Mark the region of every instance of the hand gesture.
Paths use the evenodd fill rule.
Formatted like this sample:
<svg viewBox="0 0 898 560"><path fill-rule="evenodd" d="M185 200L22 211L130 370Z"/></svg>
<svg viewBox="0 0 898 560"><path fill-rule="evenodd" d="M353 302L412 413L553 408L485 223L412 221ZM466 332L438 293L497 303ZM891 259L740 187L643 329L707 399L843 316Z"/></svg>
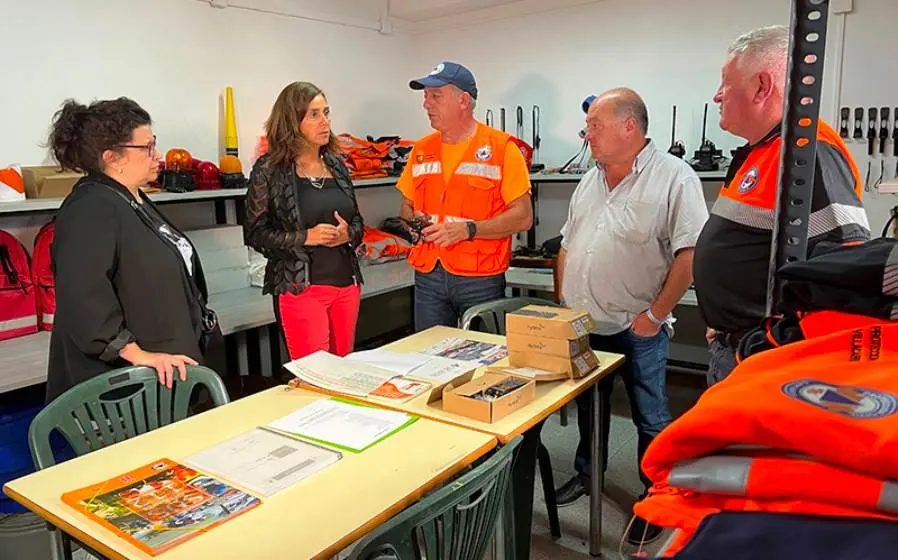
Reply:
<svg viewBox="0 0 898 560"><path fill-rule="evenodd" d="M338 227L329 224L321 223L308 230L306 238L305 245L310 246L332 246L333 241L337 238Z"/></svg>
<svg viewBox="0 0 898 560"><path fill-rule="evenodd" d="M661 326L650 320L647 314L644 312L636 316L631 326L631 331L638 336L647 338L649 337L653 337L660 332Z"/></svg>
<svg viewBox="0 0 898 560"><path fill-rule="evenodd" d="M447 222L429 225L422 231L424 238L427 242L431 242L443 247L452 245L461 241L467 240L469 236L468 228L466 222Z"/></svg>
<svg viewBox="0 0 898 560"><path fill-rule="evenodd" d="M336 238L329 244L327 246L333 247L345 244L349 242L349 225L341 216L338 211L334 211L334 215L338 223L336 227Z"/></svg>

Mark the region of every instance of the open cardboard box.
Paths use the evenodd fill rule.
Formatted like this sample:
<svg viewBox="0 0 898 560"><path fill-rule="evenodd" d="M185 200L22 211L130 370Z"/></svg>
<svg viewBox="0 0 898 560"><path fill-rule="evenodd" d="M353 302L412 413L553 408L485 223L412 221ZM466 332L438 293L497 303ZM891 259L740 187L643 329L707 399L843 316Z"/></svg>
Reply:
<svg viewBox="0 0 898 560"><path fill-rule="evenodd" d="M28 166L22 167L23 181L27 199L39 198L66 198L76 183L85 174L71 171L61 170L55 166Z"/></svg>
<svg viewBox="0 0 898 560"><path fill-rule="evenodd" d="M459 386L471 381L477 368L475 367L456 377L451 382L440 384L436 384L432 381L429 381L432 387L429 393L427 403L430 404L443 398L445 389L450 386Z"/></svg>
<svg viewBox="0 0 898 560"><path fill-rule="evenodd" d="M494 423L531 402L535 399L535 381L515 376L487 372L475 379L461 385L448 384L443 391L443 410L487 423ZM472 398L471 396L487 388L512 378L526 381L524 385L513 391L492 401L486 401Z"/></svg>
<svg viewBox="0 0 898 560"><path fill-rule="evenodd" d="M531 379L538 383L543 382L558 381L562 381L570 379L570 375L566 373L549 372L549 371L528 367L502 366L504 367L489 367L486 371L491 373L511 375L524 378Z"/></svg>

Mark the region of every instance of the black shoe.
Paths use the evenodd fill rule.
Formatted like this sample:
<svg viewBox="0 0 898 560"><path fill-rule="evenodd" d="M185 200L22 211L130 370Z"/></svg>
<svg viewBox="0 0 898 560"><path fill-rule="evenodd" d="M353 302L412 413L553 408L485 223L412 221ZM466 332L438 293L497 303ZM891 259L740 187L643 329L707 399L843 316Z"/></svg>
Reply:
<svg viewBox="0 0 898 560"><path fill-rule="evenodd" d="M663 531L662 527L652 524L637 516L636 516L632 523L627 536L627 541L632 545L637 546L650 544L659 538Z"/></svg>
<svg viewBox="0 0 898 560"><path fill-rule="evenodd" d="M584 485L579 476L574 476L566 483L561 487L556 490L556 505L560 507L570 505L576 501L581 497L589 494L588 488Z"/></svg>

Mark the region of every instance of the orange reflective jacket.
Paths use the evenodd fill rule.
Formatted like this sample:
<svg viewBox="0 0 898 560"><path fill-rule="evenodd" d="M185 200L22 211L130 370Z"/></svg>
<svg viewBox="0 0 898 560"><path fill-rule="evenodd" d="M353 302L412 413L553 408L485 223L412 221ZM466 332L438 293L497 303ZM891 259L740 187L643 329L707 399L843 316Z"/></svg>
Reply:
<svg viewBox="0 0 898 560"><path fill-rule="evenodd" d="M634 507L635 512L650 522L692 531L705 516L724 510L784 512L893 519L898 521L898 484L888 481L898 481L898 338L898 323L869 323L864 317L856 327L797 342L754 355L742 362L726 380L710 388L690 411L680 417L655 438L644 456L642 467L654 484L647 498ZM853 322L840 314L821 314L806 326L819 333L828 321L833 330Z"/></svg>
<svg viewBox="0 0 898 560"><path fill-rule="evenodd" d="M416 158L411 162L414 191L414 208L427 214L434 223L486 220L504 212L507 207L501 193L503 165L506 147L510 139L508 134L479 124L465 154L452 174L448 184L444 182L441 155L442 144L440 134L434 133L418 141L415 148ZM418 272L427 273L432 271L438 259L446 270L454 274L469 276L485 276L503 273L509 267L511 252L511 236L501 239L477 239L459 242L446 248L424 241L414 247L409 257L409 262Z"/></svg>

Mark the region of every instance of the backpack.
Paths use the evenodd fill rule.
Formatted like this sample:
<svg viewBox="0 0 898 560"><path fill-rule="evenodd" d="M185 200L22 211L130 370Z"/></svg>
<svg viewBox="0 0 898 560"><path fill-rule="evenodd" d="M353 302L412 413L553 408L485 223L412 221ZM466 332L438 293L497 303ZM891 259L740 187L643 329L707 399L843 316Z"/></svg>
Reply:
<svg viewBox="0 0 898 560"><path fill-rule="evenodd" d="M6 231L0 230L0 340L5 340L38 332L35 292L31 278L29 256L25 248L16 238Z"/></svg>
<svg viewBox="0 0 898 560"><path fill-rule="evenodd" d="M51 246L54 239L54 223L53 219L40 229L36 237L32 257L32 278L36 293L37 309L39 329L47 331L52 330L56 305L55 298L55 284L51 264Z"/></svg>

